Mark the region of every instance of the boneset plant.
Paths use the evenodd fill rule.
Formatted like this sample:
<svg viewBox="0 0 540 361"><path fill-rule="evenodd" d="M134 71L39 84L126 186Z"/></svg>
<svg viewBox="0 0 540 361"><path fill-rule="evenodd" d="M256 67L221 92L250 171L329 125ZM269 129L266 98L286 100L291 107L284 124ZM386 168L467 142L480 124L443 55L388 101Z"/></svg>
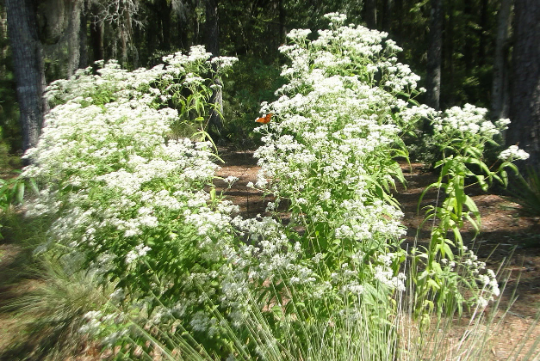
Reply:
<svg viewBox="0 0 540 361"><path fill-rule="evenodd" d="M256 152L261 168L256 187L276 197L276 202L268 205L271 212L285 199L291 214L290 222L284 231L288 238L299 243L301 263L313 272L310 277L327 286L324 295L335 307L349 296L357 297L363 305L389 297L397 297L405 288L404 262L407 254L399 246L404 230L400 223L402 214L390 191L396 181L404 181L397 159L408 159L408 153L402 139L404 134L412 134L426 120L431 121L435 129L434 142L440 145L444 158L437 166L442 168L440 180L433 186L442 187L447 193L442 207L436 207L427 215L428 219L438 219L429 247L421 253L414 248L414 271L409 273L415 289L413 303L418 316L429 314L436 308L438 313L461 311L464 305L485 307L488 299L499 292L494 272L482 270L485 265L462 244L460 232L465 219L477 224L473 216L479 213L470 197L464 193L465 177L474 176L483 188L494 179L505 183L505 168L516 168L503 153L497 169L492 171L482 162L485 143L492 143L508 121L500 121L495 125L484 119L485 111L471 106L450 109L444 117L428 107L419 105L414 99L422 90L417 88L417 78L406 65L398 63L396 55L401 49L383 33L352 25L344 26L344 15L329 14L331 29L319 31L316 40L309 40L310 30L294 30L288 35L293 43L280 49L291 60L281 73L290 81L276 92L281 95L277 101L262 105L261 114L272 114L273 121L258 128L264 143ZM318 293L311 289L298 298L316 308ZM458 242L451 242L446 237L447 231L453 231ZM473 290L471 299L464 296L464 289ZM474 173L467 165L477 166L481 173ZM388 317L394 314L395 310L388 309Z"/></svg>
<svg viewBox="0 0 540 361"><path fill-rule="evenodd" d="M27 216L48 214L55 220L48 234L49 242L38 249L55 255L69 272L85 268L103 282L113 281L116 287L106 307L87 313L84 331L97 336L113 348L121 344L119 358L129 358L138 349L122 347L126 343L138 344L144 355L160 352L170 359L306 359L310 358L407 359L410 348L402 343L402 328L411 323L403 309L432 302L418 316L429 314L434 307L456 309L466 302L465 297L441 298L445 281L454 295L459 295L467 284L473 291L475 304L481 308L496 290L494 273L481 271L482 265L461 245L454 258L438 238L423 254L413 253L416 268L429 270L424 274L409 271L408 253L399 246L405 230L400 221L403 215L391 193L396 181L405 182L397 159L407 159L408 153L401 136L415 131L421 121L447 119L415 101L418 77L395 58L400 48L383 33L352 25L344 26L345 16L330 13L331 29L320 31L316 40L308 40L308 30L294 30L288 35L292 43L280 49L291 60L281 73L289 82L277 91L278 101L262 104L261 114L272 121L258 128L264 143L256 152L261 168L255 187L276 197L267 207L272 216L249 219L231 218L232 205L217 196L211 185L216 167L210 143L177 138L170 129L181 120L199 122L212 106L206 102L210 93L202 70L214 63L227 64L231 59L211 60L201 47L194 48L189 56L178 54L164 59L170 64L133 72L122 71L115 63L104 64L96 76L90 68L70 80L57 82L50 88L49 97L57 104L50 113L39 146L26 154L34 163L23 173L43 186L38 198L28 207ZM476 164L459 145L467 135L455 133L447 159L463 158L449 167L439 184L451 178L455 201L442 211L432 211L432 218L454 217L464 205L474 210L460 188L464 161ZM291 217L283 222L278 213L284 203ZM503 179L504 162L499 171L484 176ZM459 117L465 119L478 110L465 108ZM447 229L458 230L463 222L454 220ZM486 122L485 141L491 128Z"/></svg>
<svg viewBox="0 0 540 361"><path fill-rule="evenodd" d="M396 179L404 181L400 167L395 158L408 156L400 135L414 128L414 123L421 119L426 111L424 107L412 106L414 97L420 93L415 82L419 79L406 65L398 63L395 56L400 50L392 40L385 40L386 34L353 25L342 26L346 18L338 14L329 14L332 29L319 31L317 40L308 40L309 30L294 30L288 35L293 44L284 46L280 49L292 62L281 71L290 82L277 91L281 96L277 101L262 106L261 113L273 113L273 121L259 128L265 144L257 150L256 155L262 168L256 186L276 196L276 203L286 199L290 204L291 220L286 231L290 238L297 239L302 249L302 259L315 271L317 283L328 284L325 296L343 300L343 295L359 297L365 302L388 298L395 291L404 291L404 275L400 269L406 255L399 245L404 229L400 223L402 214L397 203L390 193Z"/></svg>
<svg viewBox="0 0 540 361"><path fill-rule="evenodd" d="M219 287L212 283L223 260L220 250L231 240L232 234L229 229L231 204L219 200L214 191L209 190L217 166L210 142L195 142L189 139L176 139L170 128L179 122L195 120L209 109L207 79L202 77L212 64L221 64L216 69L225 69L232 59L213 58L200 47L194 47L189 56L178 53L164 59L168 65L128 72L119 68L115 62L106 63L95 75L91 68L78 72L74 78L53 83L46 95L55 106L46 117L46 125L37 147L28 151L25 156L33 163L24 170L23 176L36 179L42 190L34 201L28 205L27 217L47 215L54 219L48 233L49 242L38 248L37 252L51 252L70 274L84 268L105 282L114 281L118 287L110 299L123 304L137 303L139 312L151 316L157 306L165 305L168 310L176 309L178 315L187 314L189 318L205 308L204 299L199 299L199 288L210 294ZM179 111L168 106L180 105Z"/></svg>
<svg viewBox="0 0 540 361"><path fill-rule="evenodd" d="M498 283L493 272L489 270L485 271L485 263L479 262L473 251L464 246L461 231L466 220L472 225L476 233L480 232L480 213L473 200L466 192L466 179L472 179L485 191L495 181L506 187L508 183L507 168L519 175L518 169L512 162L528 158L528 154L514 146L501 152L498 161L490 167L484 162L484 154L487 146L499 146L496 142L509 123L509 119L502 119L494 123L486 119L487 109L479 108L467 104L462 108L454 107L443 113L432 111L429 117L433 131L427 142L435 144L442 159L435 164L435 169L440 170L438 180L426 188L420 197L419 204L427 191L433 188L438 189L441 204L426 207L426 216L423 223L431 225L431 237L428 249L423 253L414 248L413 253L417 253L412 269L416 270L419 262L423 267L422 272L414 275L417 291L415 296L418 309L435 306L427 295L430 291L434 295L438 311L442 312L445 307L451 313L454 306L461 312L463 303L467 301L463 298L460 286L475 289L470 300L486 306L487 300L499 295ZM472 280L482 273L478 288ZM451 239L447 233L452 233Z"/></svg>

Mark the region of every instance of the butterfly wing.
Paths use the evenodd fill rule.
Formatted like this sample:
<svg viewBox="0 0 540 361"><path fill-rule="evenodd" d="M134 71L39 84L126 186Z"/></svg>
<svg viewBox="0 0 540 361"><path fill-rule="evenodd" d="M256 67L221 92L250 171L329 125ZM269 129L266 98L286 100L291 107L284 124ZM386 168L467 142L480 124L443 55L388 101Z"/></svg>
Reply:
<svg viewBox="0 0 540 361"><path fill-rule="evenodd" d="M265 116L266 117L261 117L255 120L255 122L262 123L262 124L266 124L270 122L273 114L271 113L270 113Z"/></svg>

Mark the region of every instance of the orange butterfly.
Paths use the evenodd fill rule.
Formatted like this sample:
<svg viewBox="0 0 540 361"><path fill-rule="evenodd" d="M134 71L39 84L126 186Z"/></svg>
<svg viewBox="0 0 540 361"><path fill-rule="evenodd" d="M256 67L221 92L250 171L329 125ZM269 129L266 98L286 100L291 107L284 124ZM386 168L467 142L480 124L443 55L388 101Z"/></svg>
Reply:
<svg viewBox="0 0 540 361"><path fill-rule="evenodd" d="M273 115L273 113L269 113L264 117L259 118L254 121L262 124L266 124L270 122Z"/></svg>

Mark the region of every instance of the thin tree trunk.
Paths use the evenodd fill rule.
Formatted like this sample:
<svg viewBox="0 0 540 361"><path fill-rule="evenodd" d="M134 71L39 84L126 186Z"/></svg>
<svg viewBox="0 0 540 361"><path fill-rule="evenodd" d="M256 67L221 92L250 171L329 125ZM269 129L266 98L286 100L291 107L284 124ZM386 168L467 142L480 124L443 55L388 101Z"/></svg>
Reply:
<svg viewBox="0 0 540 361"><path fill-rule="evenodd" d="M81 48L81 17L84 5L82 0L75 0L70 3L70 10L69 25L67 29L68 35L68 54L67 75L68 77L72 76L79 67L80 62Z"/></svg>
<svg viewBox="0 0 540 361"><path fill-rule="evenodd" d="M480 42L478 52L478 60L479 60L478 64L481 66L485 65L486 54L486 50L489 43L488 35L489 31L488 26L488 19L489 15L488 13L489 9L489 5L488 0L482 0L481 5L481 10L479 36Z"/></svg>
<svg viewBox="0 0 540 361"><path fill-rule="evenodd" d="M376 0L365 0L364 7L364 18L366 22L367 27L371 29L376 29L377 27L377 15Z"/></svg>
<svg viewBox="0 0 540 361"><path fill-rule="evenodd" d="M510 118L512 122L507 132L507 137L506 141L508 145L516 144L530 154L529 164L540 170L540 48L539 44L540 34L540 2L536 0L515 0L515 43L513 53L513 72L512 77L513 81L510 105Z"/></svg>
<svg viewBox="0 0 540 361"><path fill-rule="evenodd" d="M4 7L0 7L0 39L2 39L2 43L0 43L0 79L6 79L7 69L5 60L7 56L9 50L9 46L7 42L5 44L3 40L8 39L7 34L7 17L6 12Z"/></svg>
<svg viewBox="0 0 540 361"><path fill-rule="evenodd" d="M8 32L11 43L16 81L16 88L20 111L20 119L23 136L23 151L36 146L43 123L43 116L47 109L43 94L45 83L42 52L42 45L38 38L37 21L35 7L31 0L5 0L8 23Z"/></svg>
<svg viewBox="0 0 540 361"><path fill-rule="evenodd" d="M384 3L384 12L382 29L390 34L391 34L392 14L393 12L394 0L385 0Z"/></svg>
<svg viewBox="0 0 540 361"><path fill-rule="evenodd" d="M284 5L284 0L279 0L279 33L280 37L279 39L281 44L284 44L286 41L286 34L287 30L286 29L286 25L285 20L286 22L286 15Z"/></svg>
<svg viewBox="0 0 540 361"><path fill-rule="evenodd" d="M92 20L90 28L90 35L92 47L93 55L93 61L101 60L104 59L103 29L103 25L96 17L99 12L97 6L93 4L92 9Z"/></svg>
<svg viewBox="0 0 540 361"><path fill-rule="evenodd" d="M492 118L496 120L502 118L506 118L508 115L508 98L504 96L507 95L508 83L508 56L507 49L509 23L511 10L511 0L501 0L500 8L498 14L498 19L496 41L496 48L494 58L492 94Z"/></svg>
<svg viewBox="0 0 540 361"><path fill-rule="evenodd" d="M430 26L428 55L427 64L427 75L426 79L427 99L427 105L437 110L441 109L440 108L441 68L442 54L442 44L443 14L443 0L431 0Z"/></svg>
<svg viewBox="0 0 540 361"><path fill-rule="evenodd" d="M78 68L86 68L88 65L88 45L87 24L88 18L87 14L88 10L88 4L86 0L83 0L83 5L81 10L80 19L79 39L80 55Z"/></svg>
<svg viewBox="0 0 540 361"><path fill-rule="evenodd" d="M466 26L465 30L464 49L464 58L466 70L466 74L470 75L473 67L474 61L474 34L471 33L471 29L467 24L474 21L473 7L472 0L464 0L464 8L463 15L465 18L465 22Z"/></svg>
<svg viewBox="0 0 540 361"><path fill-rule="evenodd" d="M455 72L454 59L454 32L455 24L454 7L454 3L450 2L446 4L447 8L446 8L448 16L448 21L445 34L445 40L444 42L446 46L445 51L445 65L442 67L447 75L448 87L450 89L454 89L455 80L454 77ZM444 101L445 104L454 104L453 92L449 92L448 95L449 98Z"/></svg>
<svg viewBox="0 0 540 361"><path fill-rule="evenodd" d="M170 37L171 23L171 15L172 7L167 3L171 3L167 0L163 0L159 5L160 20L162 28L162 36L161 38L162 42L160 47L162 50L166 50L170 49L171 43Z"/></svg>
<svg viewBox="0 0 540 361"><path fill-rule="evenodd" d="M206 50L212 53L213 58L220 55L219 40L219 27L218 4L218 0L206 0ZM209 121L209 125L216 130L219 136L223 128L223 123L221 115L223 110L222 99L222 80L217 76L214 80L214 84L217 85L214 89L210 102L215 105L216 109L211 112Z"/></svg>

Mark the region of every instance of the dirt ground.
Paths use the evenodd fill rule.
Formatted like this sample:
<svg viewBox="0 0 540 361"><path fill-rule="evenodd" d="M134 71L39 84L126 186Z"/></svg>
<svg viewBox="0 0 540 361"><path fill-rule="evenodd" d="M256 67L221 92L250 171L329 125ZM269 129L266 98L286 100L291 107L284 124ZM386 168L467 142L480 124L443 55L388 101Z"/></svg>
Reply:
<svg viewBox="0 0 540 361"><path fill-rule="evenodd" d="M531 345L540 334L540 325L528 330L535 325L535 320L540 308L540 218L526 217L520 215L518 205L498 195L473 190L473 198L480 210L482 218L481 233L472 243L473 233L470 226L464 239L469 240L469 246L477 250L477 255L487 263L488 267L497 271L503 261L507 261L504 266L506 287L501 297L501 310L505 310L514 291L518 297L504 318L497 317L501 326L493 329L493 346L489 361L507 360L524 336ZM257 191L246 186L250 181L255 183L258 170L257 161L253 157L253 151L244 151L222 148L219 153L224 162L217 175L221 177L234 176L240 179L229 189L225 189L226 185L224 181L216 179L215 184L218 189L223 191L225 196L239 206L241 215L251 217L264 213L266 204L270 199L262 199ZM417 214L417 203L420 195L424 188L435 180L434 174L424 170L420 163L402 167L407 183L407 188L399 187L395 195L402 205L405 216L402 223L409 229L404 244L412 244L418 235L418 243L426 242L430 230L422 229L418 233L418 228L422 220L422 214ZM14 265L20 264L17 260L23 252L20 246L0 241L0 307L21 294L32 288L32 280L20 275ZM19 332L25 332L20 322L7 312L0 308L0 361L2 352ZM434 204L436 200L436 192L430 192L424 199L422 205ZM540 360L540 347L529 360ZM524 359L520 357L514 360Z"/></svg>

